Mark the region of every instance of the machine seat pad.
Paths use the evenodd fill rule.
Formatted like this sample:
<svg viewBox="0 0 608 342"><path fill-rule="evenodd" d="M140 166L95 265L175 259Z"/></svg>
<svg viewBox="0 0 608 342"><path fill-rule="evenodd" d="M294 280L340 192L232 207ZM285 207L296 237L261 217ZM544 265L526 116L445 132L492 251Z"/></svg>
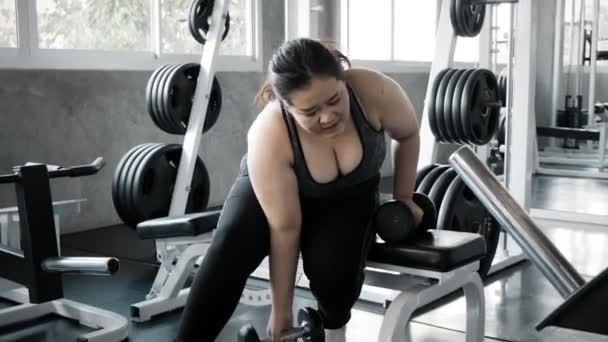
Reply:
<svg viewBox="0 0 608 342"><path fill-rule="evenodd" d="M411 268L422 269L439 272L448 272L480 259L486 255L486 245L485 240L480 234L445 230L429 230L413 240L399 244L390 244L375 242L371 249L367 260L375 262L401 266Z"/></svg>
<svg viewBox="0 0 608 342"><path fill-rule="evenodd" d="M210 232L216 227L221 211L220 210L206 212L194 213L181 216L158 218L142 222L137 225L137 233L141 239L154 239L178 237L191 236L196 236Z"/></svg>

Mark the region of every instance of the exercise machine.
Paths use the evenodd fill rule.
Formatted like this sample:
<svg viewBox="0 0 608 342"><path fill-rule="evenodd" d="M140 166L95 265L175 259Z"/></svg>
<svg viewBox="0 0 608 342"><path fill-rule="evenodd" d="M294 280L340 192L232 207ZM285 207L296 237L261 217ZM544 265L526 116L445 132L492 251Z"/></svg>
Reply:
<svg viewBox="0 0 608 342"><path fill-rule="evenodd" d="M18 303L18 305L0 310L0 331L11 329L14 325L26 323L51 314L55 314L78 322L83 325L97 330L80 336L78 341L103 342L121 341L127 338L128 322L126 318L114 313L64 298L63 291L62 274L74 273L89 275L111 275L119 270L119 262L116 258L94 257L61 257L54 220L50 182L50 178L77 177L95 174L104 166L103 158L98 158L92 164L65 168L35 163L15 167L12 174L0 175L0 183L15 183L20 221L20 244L10 246L4 245L0 246L0 296Z"/></svg>

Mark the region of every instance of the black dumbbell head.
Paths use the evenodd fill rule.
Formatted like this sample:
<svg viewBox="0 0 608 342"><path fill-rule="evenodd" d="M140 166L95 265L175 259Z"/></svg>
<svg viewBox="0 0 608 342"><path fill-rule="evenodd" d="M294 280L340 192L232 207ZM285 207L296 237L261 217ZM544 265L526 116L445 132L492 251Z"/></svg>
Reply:
<svg viewBox="0 0 608 342"><path fill-rule="evenodd" d="M238 342L260 342L260 339L255 329L252 324L247 324L240 329L238 333Z"/></svg>
<svg viewBox="0 0 608 342"><path fill-rule="evenodd" d="M435 229L437 222L437 211L435 206L432 200L427 196L421 193L413 193L413 201L420 207L424 214L421 221L416 230L417 233L421 233L430 229Z"/></svg>
<svg viewBox="0 0 608 342"><path fill-rule="evenodd" d="M376 213L374 222L378 236L388 244L393 244L400 243L405 241L415 234L416 227L414 215L408 206L404 203L398 200L390 200L379 207Z"/></svg>
<svg viewBox="0 0 608 342"><path fill-rule="evenodd" d="M308 326L310 333L302 337L302 340L306 342L325 342L325 332L323 322L321 317L317 310L308 307L301 309L298 313L298 320L299 326Z"/></svg>

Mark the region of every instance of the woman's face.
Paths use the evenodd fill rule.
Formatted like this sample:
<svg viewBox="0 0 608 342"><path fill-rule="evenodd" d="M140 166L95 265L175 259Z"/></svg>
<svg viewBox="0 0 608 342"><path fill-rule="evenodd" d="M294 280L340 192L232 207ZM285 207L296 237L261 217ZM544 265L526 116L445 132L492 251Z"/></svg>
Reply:
<svg viewBox="0 0 608 342"><path fill-rule="evenodd" d="M344 131L347 122L350 118L349 94L345 82L332 77L313 77L309 85L293 91L289 97L292 103L288 107L294 118L301 127L310 133L328 138L335 137Z"/></svg>

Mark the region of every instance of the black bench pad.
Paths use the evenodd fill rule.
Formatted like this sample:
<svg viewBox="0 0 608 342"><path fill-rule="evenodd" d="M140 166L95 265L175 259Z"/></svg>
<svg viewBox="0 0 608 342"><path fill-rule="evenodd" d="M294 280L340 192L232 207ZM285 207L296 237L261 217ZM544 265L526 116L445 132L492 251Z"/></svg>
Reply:
<svg viewBox="0 0 608 342"><path fill-rule="evenodd" d="M153 239L179 237L190 236L195 236L210 232L216 227L221 211L220 210L206 212L189 214L182 216L159 218L142 222L137 225L137 233L141 239Z"/></svg>
<svg viewBox="0 0 608 342"><path fill-rule="evenodd" d="M368 257L368 261L389 264L418 269L423 269L440 272L448 272L480 259L486 255L486 247L485 240L481 235L472 233L443 230L430 230L413 241L401 244L388 245L384 243L375 243L371 249Z"/></svg>

